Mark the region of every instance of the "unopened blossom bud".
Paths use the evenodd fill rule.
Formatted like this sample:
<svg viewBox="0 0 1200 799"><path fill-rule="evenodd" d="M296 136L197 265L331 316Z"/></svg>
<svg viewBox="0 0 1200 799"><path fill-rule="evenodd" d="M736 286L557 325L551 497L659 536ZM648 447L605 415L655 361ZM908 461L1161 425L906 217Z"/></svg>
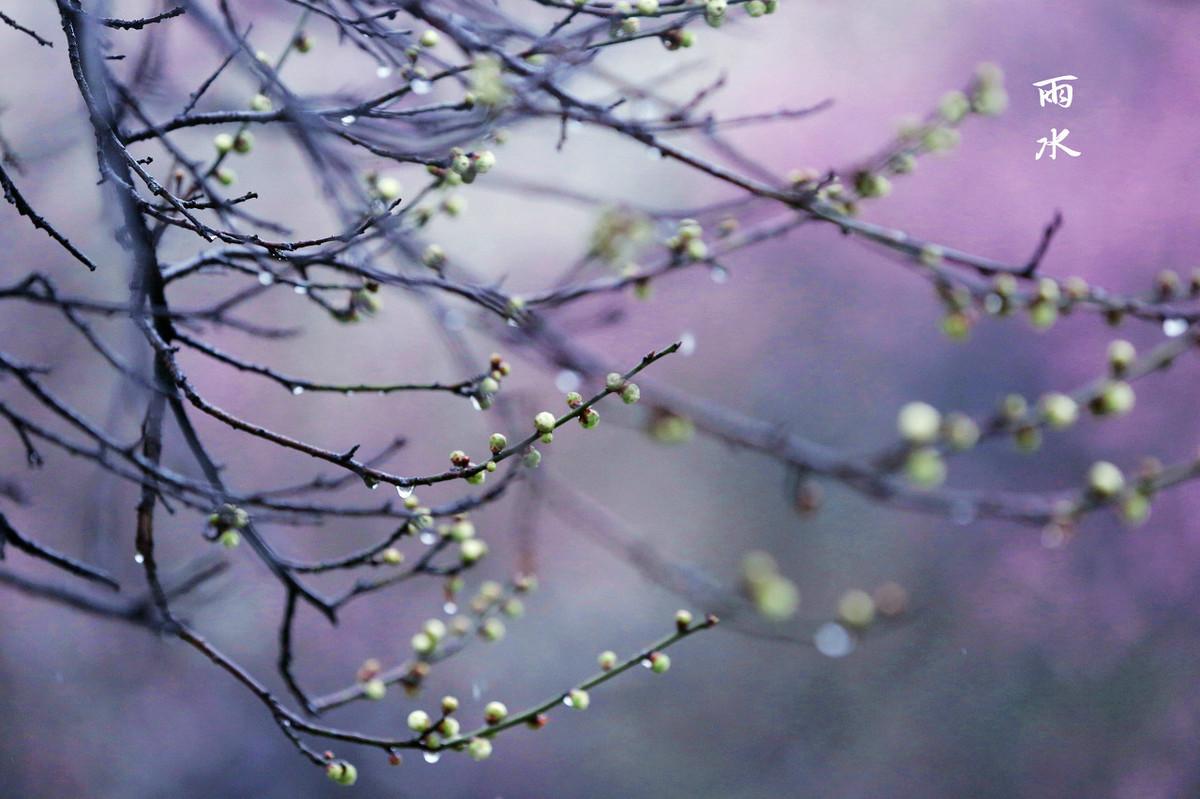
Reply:
<svg viewBox="0 0 1200 799"><path fill-rule="evenodd" d="M567 698L569 706L577 710L586 710L590 704L590 697L587 691L582 689L573 689L568 693Z"/></svg>
<svg viewBox="0 0 1200 799"><path fill-rule="evenodd" d="M357 768L352 764L343 760L336 760L326 765L326 773L330 780L340 785L346 786L350 786L354 785L357 779Z"/></svg>
<svg viewBox="0 0 1200 799"><path fill-rule="evenodd" d="M394 547L389 547L382 552L380 557L385 564L392 565L400 565L404 560L404 554L398 549Z"/></svg>
<svg viewBox="0 0 1200 799"><path fill-rule="evenodd" d="M583 410L579 417L579 421L582 427L586 429L592 429L598 425L600 418L598 412L593 408L590 407Z"/></svg>
<svg viewBox="0 0 1200 799"><path fill-rule="evenodd" d="M366 698L377 701L383 699L387 692L387 687L384 681L377 677L369 680L363 684L363 694Z"/></svg>
<svg viewBox="0 0 1200 799"><path fill-rule="evenodd" d="M554 414L548 411L544 411L537 414L534 419L534 424L537 431L542 434L554 432L557 420Z"/></svg>
<svg viewBox="0 0 1200 799"><path fill-rule="evenodd" d="M407 725L410 730L417 732L425 732L429 730L433 724L429 714L422 710L414 710L407 716Z"/></svg>
<svg viewBox="0 0 1200 799"><path fill-rule="evenodd" d="M462 450L454 450L450 455L450 461L452 465L459 468L463 468L469 466L470 462L469 456Z"/></svg>
<svg viewBox="0 0 1200 799"><path fill-rule="evenodd" d="M250 102L250 108L255 111L260 112L265 112L271 110L272 104L269 98L260 93L253 96Z"/></svg>
<svg viewBox="0 0 1200 799"><path fill-rule="evenodd" d="M222 166L215 171L214 176L221 185L225 186L229 186L236 182L237 176L235 171L229 167Z"/></svg>
<svg viewBox="0 0 1200 799"><path fill-rule="evenodd" d="M497 454L503 451L507 446L507 437L500 433L493 433L489 439L489 449L493 454Z"/></svg>
<svg viewBox="0 0 1200 799"><path fill-rule="evenodd" d="M475 170L478 174L485 174L495 166L496 158L493 152L489 150L484 150L474 155L473 165Z"/></svg>
<svg viewBox="0 0 1200 799"><path fill-rule="evenodd" d="M1078 405L1071 397L1061 393L1051 393L1043 396L1038 403L1043 418L1050 427L1058 429L1069 427L1078 419Z"/></svg>
<svg viewBox="0 0 1200 799"><path fill-rule="evenodd" d="M607 390L614 391L621 389L625 382L624 378L620 373L612 372L607 375L605 379L605 385Z"/></svg>
<svg viewBox="0 0 1200 799"><path fill-rule="evenodd" d="M662 674L669 670L671 664L670 657L664 653L658 652L654 652L649 656L651 671L656 674Z"/></svg>
<svg viewBox="0 0 1200 799"><path fill-rule="evenodd" d="M583 403L583 397L577 392L572 391L566 394L566 402L568 406L573 409L580 407Z"/></svg>
<svg viewBox="0 0 1200 799"><path fill-rule="evenodd" d="M916 444L925 444L933 442L938 436L941 423L941 415L935 408L925 402L910 402L901 408L897 418L897 427L902 437L909 442Z"/></svg>
<svg viewBox="0 0 1200 799"><path fill-rule="evenodd" d="M601 670L608 672L615 667L618 661L618 657L615 652L609 650L600 653L598 657L598 663Z"/></svg>
<svg viewBox="0 0 1200 799"><path fill-rule="evenodd" d="M459 707L459 701L456 697L449 695L442 697L441 703L441 707L444 714L450 714L456 712Z"/></svg>
<svg viewBox="0 0 1200 799"><path fill-rule="evenodd" d="M1130 368L1136 359L1136 349L1131 343L1125 340L1114 340L1109 346L1107 351L1109 367L1114 376L1121 376Z"/></svg>
<svg viewBox="0 0 1200 799"><path fill-rule="evenodd" d="M233 150L240 154L246 154L252 151L254 139L253 134L248 131L241 131L235 137L233 143Z"/></svg>
<svg viewBox="0 0 1200 799"><path fill-rule="evenodd" d="M467 746L467 751L470 757L476 761L482 761L491 756L493 749L493 744L486 738L480 737L476 737L471 739Z"/></svg>
<svg viewBox="0 0 1200 799"><path fill-rule="evenodd" d="M457 737L461 729L460 723L456 718L449 717L442 720L437 727L439 733L449 739Z"/></svg>
<svg viewBox="0 0 1200 799"><path fill-rule="evenodd" d="M947 470L940 453L933 447L923 447L913 450L905 461L905 472L909 479L915 486L923 488L933 488L944 482Z"/></svg>
<svg viewBox="0 0 1200 799"><path fill-rule="evenodd" d="M463 563L469 565L481 560L487 553L488 549L487 543L482 540L477 538L471 538L460 543L460 557Z"/></svg>
<svg viewBox="0 0 1200 799"><path fill-rule="evenodd" d="M628 383L621 390L621 399L626 404L636 404L640 399L640 389L638 385L634 383Z"/></svg>
<svg viewBox="0 0 1200 799"><path fill-rule="evenodd" d="M857 628L864 628L869 626L874 620L876 610L874 598L864 590L854 589L844 593L839 599L837 607L838 618L846 625Z"/></svg>
<svg viewBox="0 0 1200 799"><path fill-rule="evenodd" d="M693 616L691 612L682 608L681 610L677 611L674 618L676 628L681 631L686 630L693 623Z"/></svg>
<svg viewBox="0 0 1200 799"><path fill-rule="evenodd" d="M423 631L415 634L411 640L411 646L416 653L422 655L427 655L432 653L437 647L437 641L427 633Z"/></svg>
<svg viewBox="0 0 1200 799"><path fill-rule="evenodd" d="M440 40L440 36L438 32L434 30L425 30L420 37L420 44L425 47L430 48L437 46Z"/></svg>
<svg viewBox="0 0 1200 799"><path fill-rule="evenodd" d="M219 154L225 154L233 150L235 138L230 134L226 133L218 133L213 140L214 147Z"/></svg>
<svg viewBox="0 0 1200 799"><path fill-rule="evenodd" d="M508 713L506 705L498 701L491 701L484 707L484 718L485 722L491 725L497 724L504 720Z"/></svg>
<svg viewBox="0 0 1200 799"><path fill-rule="evenodd" d="M1118 467L1106 461L1099 461L1092 465L1088 473L1088 487L1093 493L1102 498L1108 498L1116 495L1124 488L1125 482L1124 476Z"/></svg>
<svg viewBox="0 0 1200 799"><path fill-rule="evenodd" d="M1125 381L1115 380L1109 382L1089 404L1090 409L1097 415L1108 415L1117 416L1126 414L1133 409L1136 400L1136 396L1131 385Z"/></svg>
<svg viewBox="0 0 1200 799"><path fill-rule="evenodd" d="M230 549L235 548L240 544L240 534L235 530L224 530L218 537L219 543L226 548Z"/></svg>

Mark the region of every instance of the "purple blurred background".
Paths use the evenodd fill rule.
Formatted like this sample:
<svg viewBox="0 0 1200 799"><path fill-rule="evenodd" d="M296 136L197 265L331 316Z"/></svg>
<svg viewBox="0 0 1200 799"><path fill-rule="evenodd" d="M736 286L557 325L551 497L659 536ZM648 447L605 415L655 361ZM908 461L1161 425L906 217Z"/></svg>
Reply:
<svg viewBox="0 0 1200 799"><path fill-rule="evenodd" d="M1066 549L1045 550L1036 531L988 521L965 525L892 511L832 485L822 514L803 520L792 509L786 476L776 463L699 437L682 449L654 445L638 429L638 409L611 408L599 431L561 435L543 466L602 502L659 550L733 583L745 551L770 550L802 591L801 625L830 615L842 591L896 579L911 591L913 618L842 660L721 629L682 643L666 677L640 671L597 690L587 714L558 714L546 730L503 735L485 764L450 758L391 769L375 753L356 754L362 796L517 797L1175 797L1200 795L1200 680L1198 492L1190 487L1163 496L1146 526L1131 532L1106 513L1093 516ZM771 168L844 166L880 147L905 113L923 113L987 59L1003 66L1012 103L1002 118L967 122L959 151L928 159L863 215L957 247L1013 261L1027 257L1056 208L1067 220L1043 270L1129 292L1144 291L1158 270L1199 264L1200 9L1194 2L882 0L843 3L784 0L777 15L699 33L696 49L670 54L652 40L612 49L607 68L640 79L696 63L665 89L681 99L726 69L729 82L711 106L723 117L835 99L832 109L808 119L734 131L729 136ZM912 398L979 414L1007 393L1070 389L1100 373L1111 330L1082 313L1039 335L1020 319L983 321L964 344L940 336L941 307L927 285L891 259L812 225L734 260L724 285L695 270L660 281L650 302L599 298L561 313L564 326L620 304L629 316L618 328L578 331L579 340L623 363L691 332L696 354L663 361L653 378L833 445L862 452L891 439L897 407ZM300 758L246 692L182 644L3 591L0 621L0 795L10 797L344 796ZM399 730L408 711L450 691L525 706L589 674L600 649L627 651L659 636L680 601L580 535L569 518L543 514L536 533L541 588L504 641L440 665L423 695L333 713L329 721L379 733ZM30 200L108 268L87 276L6 206L0 212L4 283L37 267L71 289L122 298L128 277L95 181L92 144L62 55L0 27L0 130L27 165ZM491 431L492 420L440 397L294 397L267 382L233 379L193 356L185 362L218 405L327 446L410 437L396 468L412 474ZM1174 461L1194 455L1200 436L1194 363L1141 382L1135 414L1050 435L1038 456L1019 455L1003 440L952 462L950 485L1021 489L1073 487L1097 457L1132 467L1143 454ZM399 293L370 324L341 328L283 290L263 304L266 319L307 326L303 338L267 345L226 333L215 342L294 374L370 380L455 378L431 324ZM0 474L19 481L31 504L4 509L16 525L67 551L82 552L136 586L132 549L134 489L56 452L42 472L25 471L19 441L0 431ZM595 209L514 195L479 182L464 220L434 222L431 237L519 290L543 286L584 250ZM579 131L555 153L556 124L541 123L498 150L497 178L555 180L570 188L675 208L732 196L730 190L606 133ZM301 679L327 690L344 684L364 657L399 658L414 627L439 608L435 584L354 606L337 631L305 613L298 653ZM58 366L49 383L87 412L132 435L141 409L50 313L8 303L0 307L0 347L25 359ZM279 589L245 550L235 551L233 570L183 607L199 628L272 685ZM329 224L290 143L261 133L256 154L237 163L242 186L260 191L262 208L322 232ZM270 469L280 482L313 475L313 465L205 425L236 485ZM285 553L309 557L368 542L388 525L338 523L319 531L270 530ZM337 89L358 63L316 25L322 55L288 65L293 87ZM494 550L483 571L501 579L515 564L517 511L510 499L475 520ZM171 109L219 58L200 41L173 37L166 52L179 84L161 87ZM283 3L245 3L257 43L272 52L287 39L296 9ZM553 375L515 356L517 389L535 406L560 402ZM1068 73L1079 76L1071 109L1039 108L1033 81ZM166 555L181 560L200 546L198 523L183 517L163 523ZM0 8L49 36L59 30L50 5L0 0ZM1064 126L1081 158L1034 161L1036 139ZM213 100L239 106L246 85L231 78ZM1143 347L1162 335L1133 322L1121 334ZM15 554L6 568L55 576ZM104 331L132 350L135 335L116 324ZM205 148L212 130L178 139ZM504 3L515 11L542 14L532 3Z"/></svg>

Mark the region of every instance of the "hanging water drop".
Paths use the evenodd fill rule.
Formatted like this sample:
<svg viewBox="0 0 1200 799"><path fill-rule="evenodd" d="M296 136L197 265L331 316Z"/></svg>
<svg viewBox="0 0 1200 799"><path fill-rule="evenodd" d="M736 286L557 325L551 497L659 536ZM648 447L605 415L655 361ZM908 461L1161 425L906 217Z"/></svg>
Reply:
<svg viewBox="0 0 1200 799"><path fill-rule="evenodd" d="M723 284L727 282L729 278L729 272L726 268L716 265L710 269L710 278L714 284Z"/></svg>
<svg viewBox="0 0 1200 799"><path fill-rule="evenodd" d="M1186 320L1179 318L1171 318L1163 320L1162 329L1165 335L1169 337L1178 337L1187 331L1188 325Z"/></svg>
<svg viewBox="0 0 1200 799"><path fill-rule="evenodd" d="M443 610L447 615L451 615L457 612L458 606L453 602L447 601L443 606Z"/></svg>
<svg viewBox="0 0 1200 799"><path fill-rule="evenodd" d="M414 492L414 485L396 485L396 491L402 500L411 496Z"/></svg>
<svg viewBox="0 0 1200 799"><path fill-rule="evenodd" d="M298 396L304 393L304 387L297 385L291 388L291 393L296 396Z"/></svg>
<svg viewBox="0 0 1200 799"><path fill-rule="evenodd" d="M357 117L349 114L341 117L340 121L342 125L347 126L353 125L356 121Z"/></svg>
<svg viewBox="0 0 1200 799"><path fill-rule="evenodd" d="M427 751L423 753L423 757L426 763L434 764L439 761L441 757L440 753Z"/></svg>
<svg viewBox="0 0 1200 799"><path fill-rule="evenodd" d="M425 545L432 545L438 538L431 532L425 531L420 534L419 537L420 542Z"/></svg>
<svg viewBox="0 0 1200 799"><path fill-rule="evenodd" d="M298 295L306 295L308 292L308 286L298 284L293 288L294 292Z"/></svg>
<svg viewBox="0 0 1200 799"><path fill-rule="evenodd" d="M144 564L144 556L139 552L134 554L134 562L138 564Z"/></svg>
<svg viewBox="0 0 1200 799"><path fill-rule="evenodd" d="M260 271L257 276L258 282L264 286L268 286L274 283L275 279L274 275L270 272L266 271Z"/></svg>
<svg viewBox="0 0 1200 799"><path fill-rule="evenodd" d="M470 401L473 408L477 411L482 411L483 407L478 397L474 395L470 395Z"/></svg>
<svg viewBox="0 0 1200 799"><path fill-rule="evenodd" d="M385 79L391 75L393 71L392 67L387 65L381 65L376 70L376 76L381 79Z"/></svg>
<svg viewBox="0 0 1200 799"><path fill-rule="evenodd" d="M432 85L428 80L420 79L416 79L411 82L410 86L413 93L417 95L422 95L427 94L431 91Z"/></svg>
<svg viewBox="0 0 1200 799"><path fill-rule="evenodd" d="M686 331L679 337L680 345L680 354L686 357L694 354L696 347L696 338L690 331Z"/></svg>
<svg viewBox="0 0 1200 799"><path fill-rule="evenodd" d="M827 657L838 658L849 655L855 649L855 641L846 629L837 623L829 622L819 627L814 636L814 643L819 652Z"/></svg>

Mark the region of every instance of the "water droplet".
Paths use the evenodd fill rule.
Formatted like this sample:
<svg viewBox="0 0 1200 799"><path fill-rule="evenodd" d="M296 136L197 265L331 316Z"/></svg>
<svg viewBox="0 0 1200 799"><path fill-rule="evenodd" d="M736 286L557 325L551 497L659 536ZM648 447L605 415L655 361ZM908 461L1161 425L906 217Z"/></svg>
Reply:
<svg viewBox="0 0 1200 799"><path fill-rule="evenodd" d="M275 277L271 272L265 271L260 271L257 276L258 282L264 286L269 286L275 282Z"/></svg>
<svg viewBox="0 0 1200 799"><path fill-rule="evenodd" d="M572 703L569 695L563 697L562 702L566 707L572 707Z"/></svg>
<svg viewBox="0 0 1200 799"><path fill-rule="evenodd" d="M378 489L379 483L378 481L371 478L364 478L364 481L370 490L374 490Z"/></svg>
<svg viewBox="0 0 1200 799"><path fill-rule="evenodd" d="M425 545L432 545L437 540L437 536L430 532L426 531L421 533L419 537L420 542Z"/></svg>
<svg viewBox="0 0 1200 799"><path fill-rule="evenodd" d="M410 485L396 485L396 493L403 499L410 497L414 492L414 486Z"/></svg>
<svg viewBox="0 0 1200 799"><path fill-rule="evenodd" d="M640 662L641 666L648 669L653 667L652 661L648 658L643 658Z"/></svg>
<svg viewBox="0 0 1200 799"><path fill-rule="evenodd" d="M814 643L819 652L827 657L838 658L849 655L855 648L855 640L846 629L837 623L829 622L819 627L814 636Z"/></svg>
<svg viewBox="0 0 1200 799"><path fill-rule="evenodd" d="M1179 318L1171 318L1163 321L1162 325L1163 333L1169 337L1178 337L1187 331L1188 325L1186 320Z"/></svg>
<svg viewBox="0 0 1200 799"><path fill-rule="evenodd" d="M483 407L478 397L471 395L470 400L473 408L477 411L482 411Z"/></svg>
<svg viewBox="0 0 1200 799"><path fill-rule="evenodd" d="M457 612L458 606L453 602L447 601L443 606L443 610L446 614L451 615Z"/></svg>
<svg viewBox="0 0 1200 799"><path fill-rule="evenodd" d="M681 344L680 349L680 354L684 356L690 356L695 353L696 345L696 337L690 332L685 332L678 338Z"/></svg>
<svg viewBox="0 0 1200 799"><path fill-rule="evenodd" d="M280 724L282 727L289 728L293 725L288 719L281 719Z"/></svg>
<svg viewBox="0 0 1200 799"><path fill-rule="evenodd" d="M558 390L565 393L576 390L579 386L581 382L580 375L574 371L569 369L565 369L557 373L555 380L555 385Z"/></svg>
<svg viewBox="0 0 1200 799"><path fill-rule="evenodd" d="M352 390L348 390L344 391L344 396L348 398L351 398L355 396L355 392Z"/></svg>
<svg viewBox="0 0 1200 799"><path fill-rule="evenodd" d="M420 79L414 79L410 84L412 92L417 95L422 95L427 94L431 91L432 85L428 80Z"/></svg>
<svg viewBox="0 0 1200 799"><path fill-rule="evenodd" d="M342 125L347 126L353 125L356 121L357 117L349 114L341 117L340 121Z"/></svg>
<svg viewBox="0 0 1200 799"><path fill-rule="evenodd" d="M134 562L138 564L144 563L144 556L140 553L135 553L134 558Z"/></svg>
<svg viewBox="0 0 1200 799"><path fill-rule="evenodd" d="M304 387L296 385L291 388L291 393L296 396L298 396L304 393Z"/></svg>
<svg viewBox="0 0 1200 799"><path fill-rule="evenodd" d="M308 292L308 287L304 285L296 285L293 289L294 293L298 295L306 295Z"/></svg>
<svg viewBox="0 0 1200 799"><path fill-rule="evenodd" d="M387 78L392 74L393 70L391 66L385 65L381 65L376 70L376 74L378 78L383 79Z"/></svg>
<svg viewBox="0 0 1200 799"><path fill-rule="evenodd" d="M723 267L719 266L713 266L710 270L710 278L714 284L723 284L729 281L729 271Z"/></svg>
<svg viewBox="0 0 1200 799"><path fill-rule="evenodd" d="M423 753L424 760L428 763L433 764L437 763L441 757L440 753L427 751Z"/></svg>

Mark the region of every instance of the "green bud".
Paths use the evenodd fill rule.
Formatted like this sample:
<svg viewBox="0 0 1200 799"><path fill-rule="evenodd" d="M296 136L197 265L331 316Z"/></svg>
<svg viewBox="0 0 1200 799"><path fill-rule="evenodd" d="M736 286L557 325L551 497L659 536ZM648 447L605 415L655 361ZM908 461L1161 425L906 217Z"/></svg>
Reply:
<svg viewBox="0 0 1200 799"><path fill-rule="evenodd" d="M980 434L978 426L972 418L962 413L956 412L947 415L944 425L944 436L951 447L960 451L970 450L977 442Z"/></svg>
<svg viewBox="0 0 1200 799"><path fill-rule="evenodd" d="M421 655L427 655L432 653L437 647L437 641L426 632L422 631L415 634L411 640L411 645L414 651Z"/></svg>
<svg viewBox="0 0 1200 799"><path fill-rule="evenodd" d="M387 687L384 681L377 677L369 680L363 684L363 693L366 698L377 701L383 699L387 692Z"/></svg>
<svg viewBox="0 0 1200 799"><path fill-rule="evenodd" d="M924 447L913 450L909 455L905 464L905 470L909 480L916 486L922 488L933 488L944 482L947 470L944 462L939 452L931 447Z"/></svg>
<svg viewBox="0 0 1200 799"><path fill-rule="evenodd" d="M494 394L500 390L500 384L494 377L489 376L483 378L480 382L479 387L481 392L485 394Z"/></svg>
<svg viewBox="0 0 1200 799"><path fill-rule="evenodd" d="M531 447L525 454L523 457L523 464L528 468L538 468L542 457L540 452L534 448Z"/></svg>
<svg viewBox="0 0 1200 799"><path fill-rule="evenodd" d="M1078 419L1078 406L1074 399L1062 393L1050 393L1042 397L1039 402L1039 407L1043 418L1050 427L1060 429L1071 426Z"/></svg>
<svg viewBox="0 0 1200 799"><path fill-rule="evenodd" d="M449 739L457 737L461 729L460 721L451 717L442 720L438 725L438 732L442 735Z"/></svg>
<svg viewBox="0 0 1200 799"><path fill-rule="evenodd" d="M606 650L598 655L598 664L602 671L609 671L617 665L618 657L614 651Z"/></svg>
<svg viewBox="0 0 1200 799"><path fill-rule="evenodd" d="M272 107L271 99L260 93L253 96L250 102L250 108L255 111L260 112L270 111Z"/></svg>
<svg viewBox="0 0 1200 799"><path fill-rule="evenodd" d="M375 179L374 185L375 191L379 198L385 202L390 203L394 201L400 197L402 192L402 186L398 179L391 176L381 176Z"/></svg>
<svg viewBox="0 0 1200 799"><path fill-rule="evenodd" d="M583 403L583 397L577 392L572 391L566 394L566 402L568 406L573 409L580 407Z"/></svg>
<svg viewBox="0 0 1200 799"><path fill-rule="evenodd" d="M451 217L456 217L465 211L466 205L465 199L457 195L452 195L447 197L442 201L441 206L442 210Z"/></svg>
<svg viewBox="0 0 1200 799"><path fill-rule="evenodd" d="M584 429L590 429L594 428L598 425L600 418L598 412L593 408L590 407L583 410L578 418L581 425Z"/></svg>
<svg viewBox="0 0 1200 799"><path fill-rule="evenodd" d="M422 255L422 262L427 266L435 269L441 267L446 262L446 256L443 248L436 244L431 244L427 246Z"/></svg>
<svg viewBox="0 0 1200 799"><path fill-rule="evenodd" d="M463 563L469 565L481 560L487 553L488 549L486 542L477 538L471 538L461 542L459 546L460 550L460 557Z"/></svg>
<svg viewBox="0 0 1200 799"><path fill-rule="evenodd" d="M614 372L607 374L605 381L606 389L610 391L617 391L623 386L625 382L624 378L621 374Z"/></svg>
<svg viewBox="0 0 1200 799"><path fill-rule="evenodd" d="M580 689L572 689L567 696L569 706L577 710L586 710L590 704L590 697L587 691Z"/></svg>
<svg viewBox="0 0 1200 799"><path fill-rule="evenodd" d="M548 411L544 411L536 414L534 421L535 429L540 433L551 433L555 429L557 420L554 414Z"/></svg>
<svg viewBox="0 0 1200 799"><path fill-rule="evenodd" d="M218 153L223 155L233 150L235 138L230 134L226 133L220 133L214 136L213 143L215 148Z"/></svg>
<svg viewBox="0 0 1200 799"><path fill-rule="evenodd" d="M1036 329L1043 330L1050 328L1057 320L1059 311L1056 303L1043 300L1039 300L1030 304L1028 310L1028 314L1031 325Z"/></svg>
<svg viewBox="0 0 1200 799"><path fill-rule="evenodd" d="M861 629L869 626L875 618L876 608L874 600L868 592L858 589L846 591L839 599L837 609L838 618L848 626Z"/></svg>
<svg viewBox="0 0 1200 799"><path fill-rule="evenodd" d="M238 133L233 142L233 149L240 154L246 154L252 151L254 139L253 134L248 131L242 131Z"/></svg>
<svg viewBox="0 0 1200 799"><path fill-rule="evenodd" d="M496 158L493 152L489 150L484 150L475 155L473 164L475 171L479 174L485 174L495 166Z"/></svg>
<svg viewBox="0 0 1200 799"><path fill-rule="evenodd" d="M1150 511L1150 498L1141 491L1135 490L1126 493L1122 498L1121 511L1123 519L1132 526L1140 525L1148 518Z"/></svg>
<svg viewBox="0 0 1200 799"><path fill-rule="evenodd" d="M426 621L423 626L423 631L436 641L444 638L447 632L446 625L439 619L434 618Z"/></svg>
<svg viewBox="0 0 1200 799"><path fill-rule="evenodd" d="M294 48L301 54L306 54L310 52L314 46L315 42L312 36L306 32L301 32L294 40Z"/></svg>
<svg viewBox="0 0 1200 799"><path fill-rule="evenodd" d="M640 389L635 383L628 383L621 391L621 399L626 404L636 404L640 399Z"/></svg>
<svg viewBox="0 0 1200 799"><path fill-rule="evenodd" d="M637 0L637 8L639 13L646 15L651 15L656 13L659 9L659 0Z"/></svg>
<svg viewBox="0 0 1200 799"><path fill-rule="evenodd" d="M221 545L228 549L236 548L240 543L240 534L235 530L230 529L224 531L219 535L218 540Z"/></svg>
<svg viewBox="0 0 1200 799"><path fill-rule="evenodd" d="M421 35L419 40L421 45L427 48L436 47L440 40L440 36L438 32L434 30L426 30Z"/></svg>
<svg viewBox="0 0 1200 799"><path fill-rule="evenodd" d="M485 706L484 713L485 722L490 725L494 725L500 723L508 714L508 709L504 704L498 701L491 701Z"/></svg>
<svg viewBox="0 0 1200 799"><path fill-rule="evenodd" d="M863 171L856 174L854 183L856 192L864 198L876 198L883 197L890 193L891 189L890 181L882 175L872 172Z"/></svg>
<svg viewBox="0 0 1200 799"><path fill-rule="evenodd" d="M326 773L330 780L340 785L346 786L350 786L354 785L357 779L357 771L355 765L343 760L337 760L327 764L326 769Z"/></svg>
<svg viewBox="0 0 1200 799"><path fill-rule="evenodd" d="M1136 349L1130 342L1123 340L1114 340L1109 346L1107 354L1109 367L1114 376L1121 376L1130 368L1136 359Z"/></svg>
<svg viewBox="0 0 1200 799"><path fill-rule="evenodd" d="M910 153L901 153L892 157L889 162L889 167L894 174L903 175L912 173L917 168L917 159Z"/></svg>
<svg viewBox="0 0 1200 799"><path fill-rule="evenodd" d="M939 113L947 122L956 123L962 120L970 110L971 106L966 96L962 91L954 90L945 94L940 102L938 107Z"/></svg>
<svg viewBox="0 0 1200 799"><path fill-rule="evenodd" d="M381 558L383 562L389 565L399 565L405 560L403 553L395 547L390 547L381 552Z"/></svg>
<svg viewBox="0 0 1200 799"><path fill-rule="evenodd" d="M669 670L671 664L670 657L664 653L656 652L651 654L649 658L651 665L651 671L656 674L662 674Z"/></svg>
<svg viewBox="0 0 1200 799"><path fill-rule="evenodd" d="M232 185L237 180L236 172L231 168L223 166L217 169L214 174L217 180L221 185L228 186Z"/></svg>
<svg viewBox="0 0 1200 799"><path fill-rule="evenodd" d="M898 415L897 426L902 437L909 442L916 444L927 444L936 440L939 433L941 421L941 415L935 408L925 402L911 402L902 407Z"/></svg>
<svg viewBox="0 0 1200 799"><path fill-rule="evenodd" d="M1102 498L1108 498L1116 495L1124 488L1125 482L1124 476L1118 467L1106 461L1099 461L1092 465L1088 473L1088 487L1093 493Z"/></svg>
<svg viewBox="0 0 1200 799"><path fill-rule="evenodd" d="M1089 404L1090 409L1097 415L1109 415L1118 416L1126 414L1133 409L1136 398L1135 392L1130 384L1124 381L1115 380L1109 382L1095 398Z"/></svg>
<svg viewBox="0 0 1200 799"><path fill-rule="evenodd" d="M422 710L414 710L407 716L407 725L410 730L421 733L429 730L433 724L429 714Z"/></svg>
<svg viewBox="0 0 1200 799"><path fill-rule="evenodd" d="M493 433L489 439L489 448L493 454L497 454L503 451L507 446L507 437L500 433Z"/></svg>
<svg viewBox="0 0 1200 799"><path fill-rule="evenodd" d="M683 631L689 628L693 621L693 616L691 612L684 609L682 609L676 612L674 619L677 630Z"/></svg>
<svg viewBox="0 0 1200 799"><path fill-rule="evenodd" d="M506 633L506 628L503 622L497 618L489 618L483 624L480 630L480 634L484 640L491 642L497 641L502 639Z"/></svg>
<svg viewBox="0 0 1200 799"><path fill-rule="evenodd" d="M1022 425L1015 430L1013 434L1014 443L1019 452L1028 453L1037 451L1041 447L1042 441L1042 434L1039 428L1032 425Z"/></svg>
<svg viewBox="0 0 1200 799"><path fill-rule="evenodd" d="M444 714L450 714L456 712L459 707L459 701L455 696L447 695L441 699L441 707Z"/></svg>
<svg viewBox="0 0 1200 799"><path fill-rule="evenodd" d="M510 618L519 618L524 615L524 603L519 599L514 597L507 600L502 607L502 612Z"/></svg>
<svg viewBox="0 0 1200 799"><path fill-rule="evenodd" d="M492 753L493 749L493 745L488 739L481 737L475 737L470 740L467 747L468 754L474 761L481 761L487 759Z"/></svg>

